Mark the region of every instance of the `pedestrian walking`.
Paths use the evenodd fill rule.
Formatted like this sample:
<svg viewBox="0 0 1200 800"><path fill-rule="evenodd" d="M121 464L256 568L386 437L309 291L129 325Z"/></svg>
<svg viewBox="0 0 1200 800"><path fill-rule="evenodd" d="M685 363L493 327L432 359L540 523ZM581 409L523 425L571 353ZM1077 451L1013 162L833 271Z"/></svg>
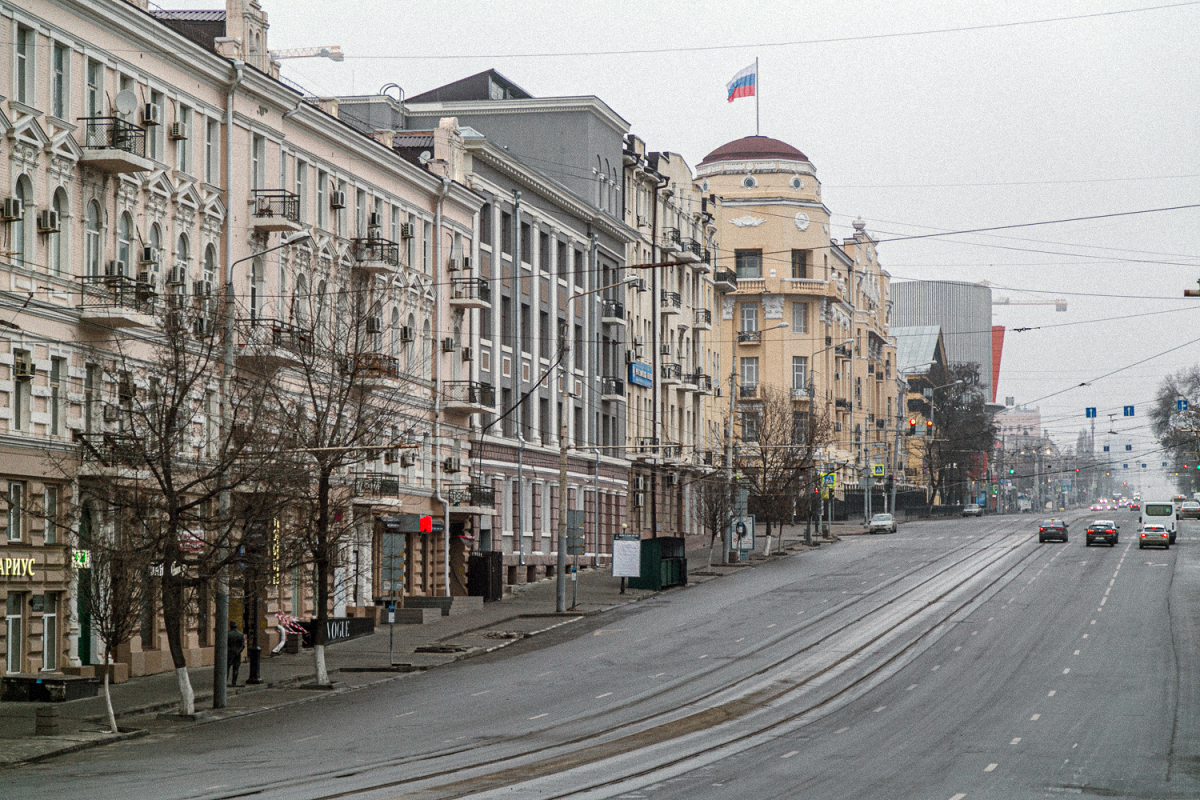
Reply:
<svg viewBox="0 0 1200 800"><path fill-rule="evenodd" d="M245 645L245 638L243 633L239 631L235 622L229 622L230 629L227 635L227 670L232 676L231 685L236 687L241 660L241 656Z"/></svg>

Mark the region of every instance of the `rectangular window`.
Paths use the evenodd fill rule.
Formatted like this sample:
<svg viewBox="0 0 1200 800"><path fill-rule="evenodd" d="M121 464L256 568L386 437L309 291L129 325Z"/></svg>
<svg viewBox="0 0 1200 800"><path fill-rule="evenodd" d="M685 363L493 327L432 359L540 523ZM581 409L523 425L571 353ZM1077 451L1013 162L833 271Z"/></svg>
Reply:
<svg viewBox="0 0 1200 800"><path fill-rule="evenodd" d="M559 241L556 248L556 263L555 268L559 277L565 277L569 272L569 265L567 261L567 246L565 242Z"/></svg>
<svg viewBox="0 0 1200 800"><path fill-rule="evenodd" d="M758 357L745 357L740 360L741 380L741 387L746 388L757 387L759 383L759 361Z"/></svg>
<svg viewBox="0 0 1200 800"><path fill-rule="evenodd" d="M260 190L265 188L265 163L266 159L265 146L265 137L253 134L251 150L251 189Z"/></svg>
<svg viewBox="0 0 1200 800"><path fill-rule="evenodd" d="M531 226L527 223L522 223L520 229L520 259L523 264L527 264L531 262L532 238Z"/></svg>
<svg viewBox="0 0 1200 800"><path fill-rule="evenodd" d="M430 274L431 268L431 255L433 240L433 234L432 223L425 221L423 227L423 235L422 239L423 255L423 270L425 274Z"/></svg>
<svg viewBox="0 0 1200 800"><path fill-rule="evenodd" d="M401 239L400 235L401 215L400 207L392 206L390 213L390 240L398 243Z"/></svg>
<svg viewBox="0 0 1200 800"><path fill-rule="evenodd" d="M96 431L96 417L100 404L100 366L93 364L86 365L84 392L84 431L90 433Z"/></svg>
<svg viewBox="0 0 1200 800"><path fill-rule="evenodd" d="M103 76L103 66L97 61L89 60L87 65L86 86L86 114L90 117L99 116L102 108Z"/></svg>
<svg viewBox="0 0 1200 800"><path fill-rule="evenodd" d="M54 43L53 58L52 112L55 117L64 120L69 112L69 51L62 43Z"/></svg>
<svg viewBox="0 0 1200 800"><path fill-rule="evenodd" d="M411 268L415 266L415 234L406 239L405 253L406 265ZM416 216L412 213L407 214L407 223L411 231L415 233L416 227Z"/></svg>
<svg viewBox="0 0 1200 800"><path fill-rule="evenodd" d="M538 269L544 272L548 272L550 268L550 238L548 234L544 233L539 233L539 262Z"/></svg>
<svg viewBox="0 0 1200 800"><path fill-rule="evenodd" d="M512 255L513 250L512 235L512 215L506 212L501 212L501 249L504 254Z"/></svg>
<svg viewBox="0 0 1200 800"><path fill-rule="evenodd" d="M792 383L793 393L799 392L803 393L807 391L807 357L801 356L793 356L792 361Z"/></svg>
<svg viewBox="0 0 1200 800"><path fill-rule="evenodd" d="M553 344L550 329L550 314L546 311L539 311L539 318L540 354L542 358L548 358L552 352Z"/></svg>
<svg viewBox="0 0 1200 800"><path fill-rule="evenodd" d="M13 389L11 397L12 409L12 428L17 431L27 431L29 427L32 402L32 380L26 379L15 379L13 383ZM28 351L14 350L14 361L27 364L31 362L32 356Z"/></svg>
<svg viewBox="0 0 1200 800"><path fill-rule="evenodd" d="M741 325L740 330L746 332L758 331L758 303L742 303L740 306L740 319Z"/></svg>
<svg viewBox="0 0 1200 800"><path fill-rule="evenodd" d="M791 254L791 277L794 279L805 279L809 277L808 272L808 251L792 249Z"/></svg>
<svg viewBox="0 0 1200 800"><path fill-rule="evenodd" d="M756 411L748 412L741 412L742 440L746 442L757 442L759 437L759 413Z"/></svg>
<svg viewBox="0 0 1200 800"><path fill-rule="evenodd" d="M192 165L191 152L192 119L193 115L191 109L185 106L179 106L178 121L183 127L183 138L176 140L176 153L177 171L190 174Z"/></svg>
<svg viewBox="0 0 1200 800"><path fill-rule="evenodd" d="M575 356L575 368L582 371L585 367L585 361L583 331L582 325L576 324L574 328L575 332L574 339L572 344Z"/></svg>
<svg viewBox="0 0 1200 800"><path fill-rule="evenodd" d="M328 223L327 218L328 212L327 189L329 182L328 174L318 169L317 174L316 188L317 218L316 226L322 229L328 230Z"/></svg>
<svg viewBox="0 0 1200 800"><path fill-rule="evenodd" d="M576 446L581 446L586 444L586 432L584 424L583 408L576 407L574 410L574 442Z"/></svg>
<svg viewBox="0 0 1200 800"><path fill-rule="evenodd" d="M574 276L574 285L578 287L582 287L587 269L586 261L584 251L580 250L575 250L573 278Z"/></svg>
<svg viewBox="0 0 1200 800"><path fill-rule="evenodd" d="M58 544L59 512L59 486L45 486L43 500L44 544L49 545Z"/></svg>
<svg viewBox="0 0 1200 800"><path fill-rule="evenodd" d="M492 234L492 206L489 204L484 204L479 211L479 228L480 244L491 246L493 241Z"/></svg>
<svg viewBox="0 0 1200 800"><path fill-rule="evenodd" d="M527 353L531 352L530 344L531 336L531 312L530 305L523 302L520 306L521 321L521 348L522 352Z"/></svg>
<svg viewBox="0 0 1200 800"><path fill-rule="evenodd" d="M154 160L162 162L164 157L163 134L164 125L156 125L148 128L146 135L148 142L149 157ZM157 119L164 120L164 95L158 91L151 91L150 96L150 104L157 108Z"/></svg>
<svg viewBox="0 0 1200 800"><path fill-rule="evenodd" d="M516 411L504 417L502 423L503 435L507 437L512 437L516 435ZM501 393L502 409L502 413L509 412L512 407L513 397L513 390L508 388L503 388Z"/></svg>
<svg viewBox="0 0 1200 800"><path fill-rule="evenodd" d="M368 202L365 190L359 189L356 192L356 236L365 238L367 230L367 217L368 211L367 204Z"/></svg>
<svg viewBox="0 0 1200 800"><path fill-rule="evenodd" d="M57 666L58 636L57 614L58 608L58 594L51 592L44 595L44 601L42 621L43 625L42 644L42 671L55 671Z"/></svg>
<svg viewBox="0 0 1200 800"><path fill-rule="evenodd" d="M514 332L515 328L513 315L511 310L512 302L511 298L507 297L502 297L501 302L501 315L500 320L502 328L501 335L501 344L513 347L514 343Z"/></svg>
<svg viewBox="0 0 1200 800"><path fill-rule="evenodd" d="M301 160L297 159L295 165L295 193L298 197L299 209L299 217L301 222L307 221L310 201L308 195L308 165Z"/></svg>
<svg viewBox="0 0 1200 800"><path fill-rule="evenodd" d="M808 333L808 304L803 302L795 302L793 305L792 323L791 327L793 333L800 334L804 334Z"/></svg>
<svg viewBox="0 0 1200 800"><path fill-rule="evenodd" d="M7 510L7 538L9 542L23 541L24 501L24 483L15 481L9 481L6 498Z"/></svg>
<svg viewBox="0 0 1200 800"><path fill-rule="evenodd" d="M50 428L51 435L61 435L63 431L66 406L66 393L63 389L62 383L66 370L66 360L55 356L51 360L50 383L50 413L51 417Z"/></svg>
<svg viewBox="0 0 1200 800"><path fill-rule="evenodd" d="M35 34L31 29L18 25L16 35L16 71L14 76L15 82L15 99L20 103L31 104L34 95L33 76L33 67L35 40Z"/></svg>
<svg viewBox="0 0 1200 800"><path fill-rule="evenodd" d="M9 591L6 598L6 672L11 673L17 673L21 672L23 634L22 626L23 616L23 594Z"/></svg>
<svg viewBox="0 0 1200 800"><path fill-rule="evenodd" d="M205 126L205 181L212 185L218 185L220 180L219 165L219 121L215 119L207 119Z"/></svg>
<svg viewBox="0 0 1200 800"><path fill-rule="evenodd" d="M740 249L735 251L736 274L738 279L755 279L762 278L762 249Z"/></svg>

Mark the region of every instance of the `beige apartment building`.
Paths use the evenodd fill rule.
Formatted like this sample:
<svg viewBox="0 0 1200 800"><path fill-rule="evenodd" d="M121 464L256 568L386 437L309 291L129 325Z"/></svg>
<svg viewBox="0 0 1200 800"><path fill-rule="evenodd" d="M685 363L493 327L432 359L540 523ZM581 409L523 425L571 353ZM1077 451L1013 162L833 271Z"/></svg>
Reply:
<svg viewBox="0 0 1200 800"><path fill-rule="evenodd" d="M445 522L443 532L405 531L403 595L465 594L461 572L448 563L491 502L490 493L473 491L464 469L472 421L491 406L464 392L460 341L469 341L479 314L441 289L474 244L483 197L449 176L445 164L421 164L337 119L337 102L318 102L280 81L267 51L268 18L256 0L232 0L214 11L164 12L142 0L0 1L13 51L0 65L3 209L0 224L0 482L6 513L0 516L0 564L0 588L6 608L6 672L89 671L97 662L98 646L75 591L80 571L66 568L75 533L85 523L99 536L111 525L102 508L82 502L81 486L99 451L122 431L120 405L128 389L109 368L115 349L149 348L161 334L165 307L214 301L227 281L233 286L241 356L271 350L286 367L286 349L306 340L313 301L336 315L352 300L371 310L363 352L344 354L376 365L377 386L405 392L405 411L378 440L407 442L401 456L387 449L339 479L356 532L338 555L332 595L334 616L365 615L390 588L381 585L379 549L384 522L430 514ZM262 592L258 624L272 625L276 610L304 618L313 615L309 570L280 574ZM151 610L140 634L116 656L135 674L171 669L160 621ZM186 638L188 664L212 663L212 594L202 586ZM215 374L193 420L194 446L180 458L203 459L210 429L223 424L219 377ZM257 257L300 231L312 238Z"/></svg>
<svg viewBox="0 0 1200 800"><path fill-rule="evenodd" d="M864 467L892 462L901 385L897 379L894 342L889 339L889 275L880 265L875 245L860 220L853 236L840 242L830 239L830 211L823 202L814 164L797 148L769 137L751 136L728 143L708 154L695 169L701 192L716 195L715 219L721 245L713 276L716 287L724 290L720 319L722 361L728 374L713 377L733 390L743 437L762 402L760 387L771 386L788 394L797 414L817 414L832 425L832 443L821 455L826 466L839 473L839 487L858 485Z"/></svg>
<svg viewBox="0 0 1200 800"><path fill-rule="evenodd" d="M638 233L629 247L629 264L653 265L630 270L637 280L627 291L626 307L630 330L626 354L628 413L626 428L627 451L632 462L628 523L631 533L674 536L702 533L697 516L695 479L721 465L723 413L715 401L722 358L713 322L719 298L712 279L712 263L718 247L716 225L710 200L700 192L689 166L678 153L646 151L645 142L631 134L626 137L624 159L625 224Z"/></svg>

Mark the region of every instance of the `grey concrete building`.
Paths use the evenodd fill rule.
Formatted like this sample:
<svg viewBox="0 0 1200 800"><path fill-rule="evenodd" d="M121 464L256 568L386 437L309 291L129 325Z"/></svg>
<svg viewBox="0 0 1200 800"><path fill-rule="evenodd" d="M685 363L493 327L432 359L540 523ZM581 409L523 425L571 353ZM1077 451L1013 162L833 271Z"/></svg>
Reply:
<svg viewBox="0 0 1200 800"><path fill-rule="evenodd" d="M980 384L986 391L985 398L993 397L992 374L992 304L991 291L988 287L972 283L953 281L908 281L893 283L892 288L893 307L891 321L892 327L940 326L945 346L946 363L975 363L979 366Z"/></svg>

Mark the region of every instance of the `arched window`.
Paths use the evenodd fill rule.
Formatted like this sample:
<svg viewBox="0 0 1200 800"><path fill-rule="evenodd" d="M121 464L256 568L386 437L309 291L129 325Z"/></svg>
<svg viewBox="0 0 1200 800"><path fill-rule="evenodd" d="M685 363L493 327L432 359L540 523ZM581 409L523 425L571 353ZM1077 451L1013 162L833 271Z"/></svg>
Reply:
<svg viewBox="0 0 1200 800"><path fill-rule="evenodd" d="M422 373L424 378L428 379L432 379L432 372L434 345L430 320L427 318L424 323L423 328L423 364Z"/></svg>
<svg viewBox="0 0 1200 800"><path fill-rule="evenodd" d="M315 309L314 320L315 333L318 340L324 344L328 344L330 338L329 333L326 327L326 299L327 283L323 280L318 283L316 296L312 301L312 305Z"/></svg>
<svg viewBox="0 0 1200 800"><path fill-rule="evenodd" d="M252 261L249 277L249 309L251 321L256 321L261 316L263 296L264 272L265 268L261 259L257 258Z"/></svg>
<svg viewBox="0 0 1200 800"><path fill-rule="evenodd" d="M101 212L99 204L94 200L88 203L86 211L85 226L85 266L86 276L95 277L101 275Z"/></svg>
<svg viewBox="0 0 1200 800"><path fill-rule="evenodd" d="M307 324L308 317L307 310L307 305L309 301L307 294L307 280L303 274L299 274L296 278L293 299L293 316L297 325L303 331Z"/></svg>
<svg viewBox="0 0 1200 800"><path fill-rule="evenodd" d="M16 183L16 198L21 204L23 211L22 219L10 223L11 255L13 262L25 266L32 265L34 259L30 239L28 232L30 218L33 214L33 198L32 185L27 176L21 174Z"/></svg>
<svg viewBox="0 0 1200 800"><path fill-rule="evenodd" d="M67 255L66 251L68 238L62 232L66 224L67 213L69 206L65 191L60 188L54 192L52 204L59 221L59 231L49 233L48 240L49 266L53 275L61 275L65 270L67 263Z"/></svg>
<svg viewBox="0 0 1200 800"><path fill-rule="evenodd" d="M390 335L389 348L389 355L393 358L399 359L399 338L400 316L399 308L392 308L389 331Z"/></svg>
<svg viewBox="0 0 1200 800"><path fill-rule="evenodd" d="M405 358L405 371L410 374L415 375L417 366L415 353L416 349L411 342L404 342L403 346ZM410 313L408 317L407 328L411 332L415 330L415 319L414 315Z"/></svg>
<svg viewBox="0 0 1200 800"><path fill-rule="evenodd" d="M189 241L186 234L180 234L177 241L175 256L175 267L178 274L174 283L176 284L173 288L175 294L186 295L187 291L186 282L190 276L190 254Z"/></svg>
<svg viewBox="0 0 1200 800"><path fill-rule="evenodd" d="M124 274L133 275L135 271L132 262L132 246L133 224L131 215L127 212L123 212L119 219L117 234L117 258L124 266Z"/></svg>
<svg viewBox="0 0 1200 800"><path fill-rule="evenodd" d="M159 265L161 257L162 245L161 229L157 223L152 223L149 229L148 240L148 247L150 248L152 256L152 264L149 268L155 272L159 272Z"/></svg>

